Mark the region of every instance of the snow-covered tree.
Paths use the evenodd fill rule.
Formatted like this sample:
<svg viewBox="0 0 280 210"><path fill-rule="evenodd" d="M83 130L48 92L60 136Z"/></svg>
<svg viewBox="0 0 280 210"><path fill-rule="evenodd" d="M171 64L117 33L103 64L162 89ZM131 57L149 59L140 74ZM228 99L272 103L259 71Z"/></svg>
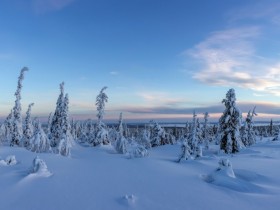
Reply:
<svg viewBox="0 0 280 210"><path fill-rule="evenodd" d="M192 151L187 141L187 139L185 139L182 144L181 147L181 152L179 156L178 162L181 162L183 160L187 160L191 158Z"/></svg>
<svg viewBox="0 0 280 210"><path fill-rule="evenodd" d="M70 131L67 131L66 134L63 135L62 138L59 143L58 148L58 153L63 156L69 156L71 155L71 151L73 139L71 134Z"/></svg>
<svg viewBox="0 0 280 210"><path fill-rule="evenodd" d="M58 153L64 156L69 156L71 148L74 143L74 141L71 132L71 128L68 115L69 109L69 101L68 94L66 94L64 99L63 102L62 110L61 115L62 118L61 137L58 147Z"/></svg>
<svg viewBox="0 0 280 210"><path fill-rule="evenodd" d="M51 112L48 117L47 130L47 135L50 140L51 138L51 132L52 118L52 112Z"/></svg>
<svg viewBox="0 0 280 210"><path fill-rule="evenodd" d="M74 120L72 117L71 124L71 134L74 140L77 140L78 133L79 123L74 121Z"/></svg>
<svg viewBox="0 0 280 210"><path fill-rule="evenodd" d="M35 124L35 128L33 137L30 140L29 145L29 149L33 152L40 153L47 152L51 152L50 141L47 136L43 129L42 130L41 124L39 120L36 120Z"/></svg>
<svg viewBox="0 0 280 210"><path fill-rule="evenodd" d="M202 140L200 126L199 128L198 122L196 117L198 116L196 114L194 110L193 115L193 120L191 130L188 137L188 144L190 148L191 154L195 156L196 157L201 157L202 155L202 151L201 144Z"/></svg>
<svg viewBox="0 0 280 210"><path fill-rule="evenodd" d="M64 156L69 156L70 154L70 150L74 142L73 138L71 134L71 128L68 114L69 110L69 99L68 94L64 95L64 82L60 84L60 93L59 97L57 101L57 104L55 112L52 118L51 129L50 128L51 134L51 145L54 149L54 152L60 154Z"/></svg>
<svg viewBox="0 0 280 210"><path fill-rule="evenodd" d="M97 110L98 114L97 112L98 123L102 122L104 117L105 111L105 103L109 102L108 101L108 97L104 91L108 88L106 87L107 86L103 87L98 95L97 94L96 101Z"/></svg>
<svg viewBox="0 0 280 210"><path fill-rule="evenodd" d="M115 148L118 153L125 154L127 151L127 147L128 143L126 138L124 137L123 132L123 122L122 113L120 113L118 129L117 138L115 144Z"/></svg>
<svg viewBox="0 0 280 210"><path fill-rule="evenodd" d="M142 132L141 131L140 135L138 139L138 142L139 144L144 146L146 149L150 149L151 148L150 135L149 129L148 131L145 127Z"/></svg>
<svg viewBox="0 0 280 210"><path fill-rule="evenodd" d="M7 117L4 122L5 130L5 141L10 142L11 142L13 129L13 111L12 109L10 113Z"/></svg>
<svg viewBox="0 0 280 210"><path fill-rule="evenodd" d="M123 117L122 113L120 113L119 120L118 128L117 130L122 136L124 134L123 121Z"/></svg>
<svg viewBox="0 0 280 210"><path fill-rule="evenodd" d="M107 87L103 87L100 92L97 96L95 105L97 106L97 123L95 127L94 139L90 142L93 146L96 146L102 144L109 144L109 137L107 127L103 122L103 120L105 112L105 103L109 102L108 101L108 97L104 91L108 88Z"/></svg>
<svg viewBox="0 0 280 210"><path fill-rule="evenodd" d="M152 126L151 131L151 143L152 147L168 144L172 144L173 143L166 133L164 128L163 128L155 121L151 121Z"/></svg>
<svg viewBox="0 0 280 210"><path fill-rule="evenodd" d="M225 100L224 98L222 102L225 106L225 109L220 119L219 120L219 127L221 136L220 145L220 149L225 151L225 153L234 153L239 152L243 145L241 141L240 132L241 123L242 119L242 115L241 111L237 108L236 103L236 98L234 89L231 89L227 92Z"/></svg>
<svg viewBox="0 0 280 210"><path fill-rule="evenodd" d="M51 126L50 128L50 132L51 146L53 147L57 147L62 136L62 116L64 101L64 83L63 81L60 85L60 94L57 101L56 105L56 109L52 118Z"/></svg>
<svg viewBox="0 0 280 210"><path fill-rule="evenodd" d="M79 141L82 143L87 143L85 142L92 144L94 140L95 136L95 131L94 124L92 120L89 119L87 120L82 124L81 131L79 138Z"/></svg>
<svg viewBox="0 0 280 210"><path fill-rule="evenodd" d="M23 142L23 146L27 148L29 145L30 140L32 137L34 133L34 128L31 117L31 110L33 105L34 107L34 103L30 103L32 104L29 104L28 109L26 113L25 124L24 122L23 136L24 134Z"/></svg>
<svg viewBox="0 0 280 210"><path fill-rule="evenodd" d="M21 112L22 110L21 103L21 99L22 83L24 79L24 73L29 70L27 69L29 68L25 67L21 69L20 77L19 75L17 89L15 93L16 98L14 107L13 108L13 128L11 141L10 145L12 146L17 145L19 146L22 140L23 135L22 120Z"/></svg>
<svg viewBox="0 0 280 210"><path fill-rule="evenodd" d="M202 136L204 140L206 150L207 149L209 149L209 139L208 124L208 120L209 116L208 112L205 112L204 115L204 122Z"/></svg>
<svg viewBox="0 0 280 210"><path fill-rule="evenodd" d="M256 143L256 140L255 131L253 130L254 126L253 117L257 115L255 111L255 106L252 112L251 111L251 110L249 111L245 120L244 127L242 134L242 141L245 146L250 146Z"/></svg>

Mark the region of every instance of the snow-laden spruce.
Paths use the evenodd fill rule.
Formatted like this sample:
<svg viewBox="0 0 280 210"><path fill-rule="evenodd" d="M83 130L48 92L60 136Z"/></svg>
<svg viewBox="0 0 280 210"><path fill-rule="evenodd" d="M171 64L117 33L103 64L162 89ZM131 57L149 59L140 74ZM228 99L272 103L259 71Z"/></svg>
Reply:
<svg viewBox="0 0 280 210"><path fill-rule="evenodd" d="M31 110L33 105L34 107L34 103L30 103L32 104L29 104L28 109L26 113L26 115L23 131L23 136L24 134L23 141L23 146L27 148L28 148L30 140L32 137L34 133L34 128L33 123L31 117Z"/></svg>
<svg viewBox="0 0 280 210"><path fill-rule="evenodd" d="M10 145L13 146L15 145L20 146L22 140L23 134L22 121L21 110L22 112L21 101L21 97L22 85L24 78L24 73L29 70L27 69L29 68L26 67L22 68L18 81L17 89L15 93L16 98L14 107L13 108L13 123L11 140Z"/></svg>
<svg viewBox="0 0 280 210"><path fill-rule="evenodd" d="M119 122L117 132L117 138L115 144L115 148L118 153L125 154L127 152L127 148L128 142L126 138L124 137L123 132L124 132L123 127L123 122L122 113L120 113Z"/></svg>
<svg viewBox="0 0 280 210"><path fill-rule="evenodd" d="M109 138L107 126L103 123L103 120L105 112L105 103L109 102L108 101L108 97L106 93L104 92L107 88L108 87L103 87L98 95L97 95L95 104L97 108L97 123L95 127L94 134L94 136L90 143L94 146L96 146L102 144L109 144Z"/></svg>
<svg viewBox="0 0 280 210"><path fill-rule="evenodd" d="M4 122L4 129L5 127L4 136L4 140L2 141L7 142L11 142L13 129L13 110L11 110L11 111L7 117Z"/></svg>
<svg viewBox="0 0 280 210"><path fill-rule="evenodd" d="M62 136L62 116L64 101L64 83L63 81L60 85L60 94L57 100L56 107L52 120L50 130L51 147L57 147L59 143Z"/></svg>
<svg viewBox="0 0 280 210"><path fill-rule="evenodd" d="M138 144L142 145L143 146L147 149L150 149L151 148L150 135L150 131L148 129L144 128L140 133L140 134L137 139Z"/></svg>
<svg viewBox="0 0 280 210"><path fill-rule="evenodd" d="M33 136L30 140L28 144L28 147L30 151L38 153L49 152L51 152L50 141L48 137L44 131L41 126L41 124L39 120L36 120L35 123L34 135Z"/></svg>
<svg viewBox="0 0 280 210"><path fill-rule="evenodd" d="M210 113L206 112L204 114L204 122L202 134L203 141L205 145L205 149L209 149L209 137L208 126L208 122L209 114Z"/></svg>
<svg viewBox="0 0 280 210"><path fill-rule="evenodd" d="M51 138L51 131L52 119L53 115L52 117L52 112L51 112L48 117L47 131L47 135L50 140Z"/></svg>
<svg viewBox="0 0 280 210"><path fill-rule="evenodd" d="M255 134L254 127L253 117L257 115L255 111L256 106L251 113L251 110L249 111L245 120L244 126L242 134L242 141L245 147L246 146L250 146L256 143L256 138Z"/></svg>
<svg viewBox="0 0 280 210"><path fill-rule="evenodd" d="M69 156L71 148L74 143L74 141L71 132L71 128L68 114L69 110L69 99L68 94L64 94L64 82L60 84L60 93L59 97L57 101L57 104L55 112L52 118L52 121L50 129L51 143L51 147L53 147L53 151L64 156Z"/></svg>
<svg viewBox="0 0 280 210"><path fill-rule="evenodd" d="M178 162L181 162L183 160L187 160L192 158L191 153L192 155L192 151L187 141L187 139L184 139L181 146L181 152L179 156Z"/></svg>
<svg viewBox="0 0 280 210"><path fill-rule="evenodd" d="M236 103L236 98L234 89L231 89L227 92L225 100L224 98L222 102L225 106L225 109L220 119L219 120L219 126L221 138L220 143L220 149L225 151L225 153L234 153L239 152L243 145L241 140L240 133L240 132L242 117L241 111L237 108Z"/></svg>
<svg viewBox="0 0 280 210"><path fill-rule="evenodd" d="M188 144L190 148L191 154L195 156L193 157L201 157L202 155L202 135L197 118L196 118L197 116L194 110L193 115L193 120L191 130L188 137Z"/></svg>
<svg viewBox="0 0 280 210"><path fill-rule="evenodd" d="M63 102L62 115L61 113L62 121L62 133L60 141L58 147L58 153L64 156L70 156L72 145L74 144L74 140L71 133L71 128L69 120L68 111L69 113L69 101L68 94L66 94L64 99Z"/></svg>

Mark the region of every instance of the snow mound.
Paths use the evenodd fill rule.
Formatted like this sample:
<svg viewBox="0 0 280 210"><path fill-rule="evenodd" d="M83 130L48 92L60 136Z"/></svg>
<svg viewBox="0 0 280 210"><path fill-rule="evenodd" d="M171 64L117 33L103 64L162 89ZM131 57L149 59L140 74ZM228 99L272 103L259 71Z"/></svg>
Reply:
<svg viewBox="0 0 280 210"><path fill-rule="evenodd" d="M233 170L231 162L228 159L224 158L219 160L219 167L212 173L208 175L201 177L208 183L210 183L215 185L221 187L240 192L247 193L268 193L268 191L264 188L257 184L253 183L252 182L257 179L256 178L256 174L251 172L239 172L238 176L237 177Z"/></svg>
<svg viewBox="0 0 280 210"><path fill-rule="evenodd" d="M11 156L7 156L5 160L0 160L0 165L4 166L13 165L17 164L17 161L14 155L9 155Z"/></svg>
<svg viewBox="0 0 280 210"><path fill-rule="evenodd" d="M225 158L223 158L219 160L219 166L216 170L216 171L218 174L222 174L229 177L235 178L235 176L234 171L233 171L231 162L227 159Z"/></svg>
<svg viewBox="0 0 280 210"><path fill-rule="evenodd" d="M128 205L134 205L136 201L136 195L135 197L132 193L131 195L127 195L123 196L123 201Z"/></svg>
<svg viewBox="0 0 280 210"><path fill-rule="evenodd" d="M52 175L53 174L49 171L45 162L37 156L33 161L33 167L31 173L31 174L35 174L39 176L46 177L48 177Z"/></svg>

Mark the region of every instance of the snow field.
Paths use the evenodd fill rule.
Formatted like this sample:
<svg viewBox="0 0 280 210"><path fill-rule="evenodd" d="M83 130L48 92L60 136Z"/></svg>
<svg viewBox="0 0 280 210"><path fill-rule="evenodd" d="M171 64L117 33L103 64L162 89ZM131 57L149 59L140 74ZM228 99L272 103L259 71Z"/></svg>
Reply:
<svg viewBox="0 0 280 210"><path fill-rule="evenodd" d="M76 144L72 149L70 157L64 157L60 155L47 153L40 153L39 158L45 162L48 170L41 176L36 173L29 172L33 167L33 160L37 155L23 148L1 146L0 151L0 159L4 159L10 155L15 155L17 161L16 165L0 165L0 196L1 210L36 210L65 209L70 210L81 209L116 210L129 209L150 210L159 209L163 210L208 209L237 209L241 210L252 209L280 210L279 198L280 194L280 156L279 152L280 142L273 142L269 141L259 143L249 148L242 150L239 154L229 155L218 153L218 146L210 145L209 151L205 151L203 157L193 160L182 161L180 164L176 162L180 149L180 145L168 145L152 148L149 152L149 157L130 159L127 155L117 154L112 146L87 147ZM230 160L235 177L230 176L226 173L217 171L221 157Z"/></svg>

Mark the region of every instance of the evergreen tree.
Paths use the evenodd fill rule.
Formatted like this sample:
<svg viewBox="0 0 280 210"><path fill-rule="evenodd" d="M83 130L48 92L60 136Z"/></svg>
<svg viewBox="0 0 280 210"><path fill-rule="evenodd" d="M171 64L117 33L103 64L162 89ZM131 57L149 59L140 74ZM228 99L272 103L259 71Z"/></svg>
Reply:
<svg viewBox="0 0 280 210"><path fill-rule="evenodd" d="M59 144L58 149L58 153L64 156L69 156L71 148L74 143L74 141L71 132L71 128L68 115L69 109L69 98L67 93L63 101L62 112L61 117L62 115L62 125L61 129L62 135Z"/></svg>
<svg viewBox="0 0 280 210"><path fill-rule="evenodd" d="M78 140L77 139L78 128L79 126L77 121L76 123L72 117L71 124L71 134L74 140Z"/></svg>
<svg viewBox="0 0 280 210"><path fill-rule="evenodd" d="M258 116L257 115L255 111L255 106L251 114L251 110L249 111L245 120L244 127L242 134L242 141L245 146L250 146L256 143L256 138L255 133L253 129L254 128L253 119L254 116Z"/></svg>
<svg viewBox="0 0 280 210"><path fill-rule="evenodd" d="M22 109L21 104L21 98L22 84L24 77L24 73L29 70L27 69L29 68L26 67L22 68L18 81L17 89L15 93L16 98L14 107L13 108L13 119L12 136L10 145L12 146L17 145L19 146L22 140L23 135L22 122L22 118L21 113Z"/></svg>
<svg viewBox="0 0 280 210"><path fill-rule="evenodd" d="M191 154L195 156L196 157L201 157L202 155L202 151L201 144L202 140L201 131L199 127L199 125L196 117L198 116L196 114L194 110L193 115L193 120L192 124L191 131L188 137L188 144L190 148Z"/></svg>
<svg viewBox="0 0 280 210"><path fill-rule="evenodd" d="M62 136L62 128L63 124L62 119L62 114L64 102L64 83L63 81L60 85L60 94L57 101L56 105L56 109L52 118L52 120L50 128L50 132L51 146L53 147L57 147Z"/></svg>
<svg viewBox="0 0 280 210"><path fill-rule="evenodd" d="M123 135L124 133L123 123L123 119L122 115L123 117L122 113L120 113L119 120L118 129L117 129L120 134Z"/></svg>
<svg viewBox="0 0 280 210"><path fill-rule="evenodd" d="M269 135L272 136L273 136L273 120L271 119L269 127Z"/></svg>
<svg viewBox="0 0 280 210"><path fill-rule="evenodd" d="M242 144L240 136L240 129L241 125L242 115L240 111L236 106L236 98L234 89L231 89L227 92L225 100L224 98L222 102L225 106L225 109L220 119L219 120L219 126L221 137L220 145L220 149L225 151L225 153L234 153L239 152L242 147Z"/></svg>
<svg viewBox="0 0 280 210"><path fill-rule="evenodd" d="M204 140L206 150L207 149L209 149L209 139L208 124L208 120L209 116L208 112L205 112L204 115L204 120L203 131L202 136Z"/></svg>
<svg viewBox="0 0 280 210"><path fill-rule="evenodd" d="M151 148L150 135L149 129L148 131L145 127L144 129L141 133L140 137L139 144L143 145L146 149L150 149Z"/></svg>
<svg viewBox="0 0 280 210"><path fill-rule="evenodd" d="M151 122L152 124L151 139L151 143L152 147L158 146L166 144L166 133L164 129L164 128L161 127L157 122L152 120Z"/></svg>
<svg viewBox="0 0 280 210"><path fill-rule="evenodd" d="M52 112L51 112L48 117L47 133L48 138L51 139L51 132L52 118Z"/></svg>
<svg viewBox="0 0 280 210"><path fill-rule="evenodd" d="M109 102L108 101L108 97L104 91L108 88L106 87L107 86L103 87L98 95L97 94L96 101L97 110L98 114L97 112L98 123L101 123L103 120L105 112L105 103Z"/></svg>
<svg viewBox="0 0 280 210"><path fill-rule="evenodd" d="M97 107L97 123L95 127L95 131L93 140L90 143L94 146L96 146L102 144L109 144L109 136L108 132L107 127L103 122L103 120L105 112L105 103L109 102L108 101L108 97L104 91L108 88L107 87L103 87L100 92L96 98L96 103L95 103Z"/></svg>
<svg viewBox="0 0 280 210"><path fill-rule="evenodd" d="M29 104L28 109L26 113L25 123L24 125L23 136L24 134L23 146L27 148L29 144L30 140L32 137L34 133L34 128L31 117L31 110L33 105L34 107L34 103L30 103L32 104Z"/></svg>
<svg viewBox="0 0 280 210"><path fill-rule="evenodd" d="M187 139L184 139L182 144L181 147L181 154L179 156L178 162L181 162L183 160L187 160L191 158L192 151L187 141Z"/></svg>
<svg viewBox="0 0 280 210"><path fill-rule="evenodd" d="M10 113L7 117L4 122L5 130L5 141L10 142L11 142L13 129L13 111L12 109Z"/></svg>
<svg viewBox="0 0 280 210"><path fill-rule="evenodd" d="M51 151L50 142L46 134L43 129L42 130L41 124L39 120L36 120L35 123L35 129L33 137L30 140L28 148L33 152L40 153L45 152L49 152Z"/></svg>
<svg viewBox="0 0 280 210"><path fill-rule="evenodd" d="M125 154L127 151L127 143L128 145L127 139L124 137L123 132L124 134L123 127L123 122L122 113L120 113L118 129L117 138L115 144L115 148L118 153Z"/></svg>

